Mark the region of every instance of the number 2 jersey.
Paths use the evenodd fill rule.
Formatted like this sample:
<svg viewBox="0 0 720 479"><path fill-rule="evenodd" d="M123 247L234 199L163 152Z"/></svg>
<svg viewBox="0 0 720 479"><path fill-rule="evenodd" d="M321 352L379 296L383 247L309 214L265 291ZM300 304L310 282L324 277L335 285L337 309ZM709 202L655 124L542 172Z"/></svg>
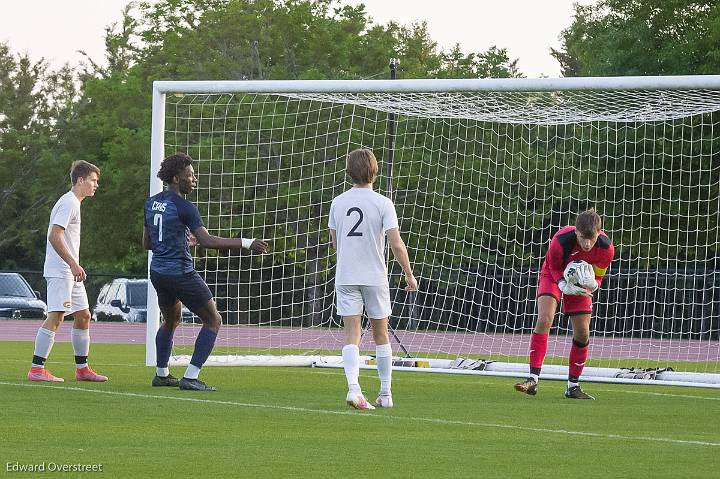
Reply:
<svg viewBox="0 0 720 479"><path fill-rule="evenodd" d="M393 228L398 228L398 221L394 205L390 199L373 191L371 188L354 187L333 199L329 216L329 228L336 231L337 245L337 257L335 285L355 285L378 286L388 284L387 270L384 252L384 240L386 231Z"/></svg>
<svg viewBox="0 0 720 479"><path fill-rule="evenodd" d="M144 223L149 235L151 247L153 253L150 270L165 275L175 276L194 272L194 262L189 250L188 233L204 225L196 206L178 194L173 191L164 191L147 199L144 208Z"/></svg>

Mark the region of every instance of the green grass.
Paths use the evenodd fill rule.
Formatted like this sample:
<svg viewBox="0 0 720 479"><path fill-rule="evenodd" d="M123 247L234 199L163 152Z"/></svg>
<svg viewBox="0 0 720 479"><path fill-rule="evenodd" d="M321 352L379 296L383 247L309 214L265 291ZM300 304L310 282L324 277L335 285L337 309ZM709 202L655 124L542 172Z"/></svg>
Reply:
<svg viewBox="0 0 720 479"><path fill-rule="evenodd" d="M393 386L396 408L366 412L349 410L344 403L345 381L342 370L302 368L205 368L202 378L219 389L217 393L196 393L148 386L155 371L144 366L144 347L139 345L93 345L91 364L111 379L105 384L75 383L69 343L56 343L47 367L68 381L62 384L35 384L24 379L32 353L31 342L1 342L0 349L0 475L6 475L6 463L103 464L103 477L296 477L300 478L485 477L575 478L580 477L631 477L666 478L716 477L720 452L720 394L718 390L585 383L585 389L598 398L595 402L564 400L562 382L543 381L537 397L524 396L512 390L513 379L412 373L395 373ZM361 382L371 400L379 385L374 371L363 371ZM11 473L11 477L33 477L33 474ZM183 368L173 368L176 375L182 375Z"/></svg>

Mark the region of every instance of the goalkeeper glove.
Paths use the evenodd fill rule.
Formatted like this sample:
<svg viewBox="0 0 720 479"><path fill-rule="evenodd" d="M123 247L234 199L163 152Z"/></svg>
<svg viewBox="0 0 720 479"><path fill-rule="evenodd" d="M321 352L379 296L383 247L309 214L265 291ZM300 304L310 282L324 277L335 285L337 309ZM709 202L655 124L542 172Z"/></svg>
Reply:
<svg viewBox="0 0 720 479"><path fill-rule="evenodd" d="M583 296L592 297L592 293L586 289L578 285L572 284L563 279L558 282L558 287L564 295L577 296Z"/></svg>
<svg viewBox="0 0 720 479"><path fill-rule="evenodd" d="M587 289L592 293L598 289L598 285L595 276L593 268L590 264L584 263L577 269L577 284L581 287Z"/></svg>

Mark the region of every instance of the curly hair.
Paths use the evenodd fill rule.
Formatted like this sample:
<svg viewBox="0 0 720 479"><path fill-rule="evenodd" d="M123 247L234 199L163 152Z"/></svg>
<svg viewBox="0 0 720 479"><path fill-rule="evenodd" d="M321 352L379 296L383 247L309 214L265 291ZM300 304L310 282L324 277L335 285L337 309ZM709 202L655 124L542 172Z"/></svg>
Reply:
<svg viewBox="0 0 720 479"><path fill-rule="evenodd" d="M177 175L188 166L192 164L193 160L190 156L184 153L176 153L164 159L161 164L157 177L167 184L171 184L173 181L173 177Z"/></svg>

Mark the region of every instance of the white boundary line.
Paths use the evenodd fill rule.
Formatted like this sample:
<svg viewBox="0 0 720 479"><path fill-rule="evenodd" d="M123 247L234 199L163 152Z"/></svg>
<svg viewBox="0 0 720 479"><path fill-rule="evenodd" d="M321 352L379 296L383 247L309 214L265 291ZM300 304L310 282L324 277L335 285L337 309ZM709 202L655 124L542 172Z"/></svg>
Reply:
<svg viewBox="0 0 720 479"><path fill-rule="evenodd" d="M559 429L539 428L506 424L486 423L435 418L404 416L394 416L358 413L353 411L337 411L289 406L247 403L231 401L200 399L196 398L109 391L67 386L49 386L38 384L28 384L0 381L0 385L22 387L53 389L76 392L85 392L113 396L182 401L206 404L211 404L249 408L332 415L374 418L380 418L384 420L406 421L433 424L453 425L497 429L506 429L523 431L588 437L626 441L654 442L715 447L720 447L720 442L713 442L642 436L632 436L613 434L607 434Z"/></svg>

